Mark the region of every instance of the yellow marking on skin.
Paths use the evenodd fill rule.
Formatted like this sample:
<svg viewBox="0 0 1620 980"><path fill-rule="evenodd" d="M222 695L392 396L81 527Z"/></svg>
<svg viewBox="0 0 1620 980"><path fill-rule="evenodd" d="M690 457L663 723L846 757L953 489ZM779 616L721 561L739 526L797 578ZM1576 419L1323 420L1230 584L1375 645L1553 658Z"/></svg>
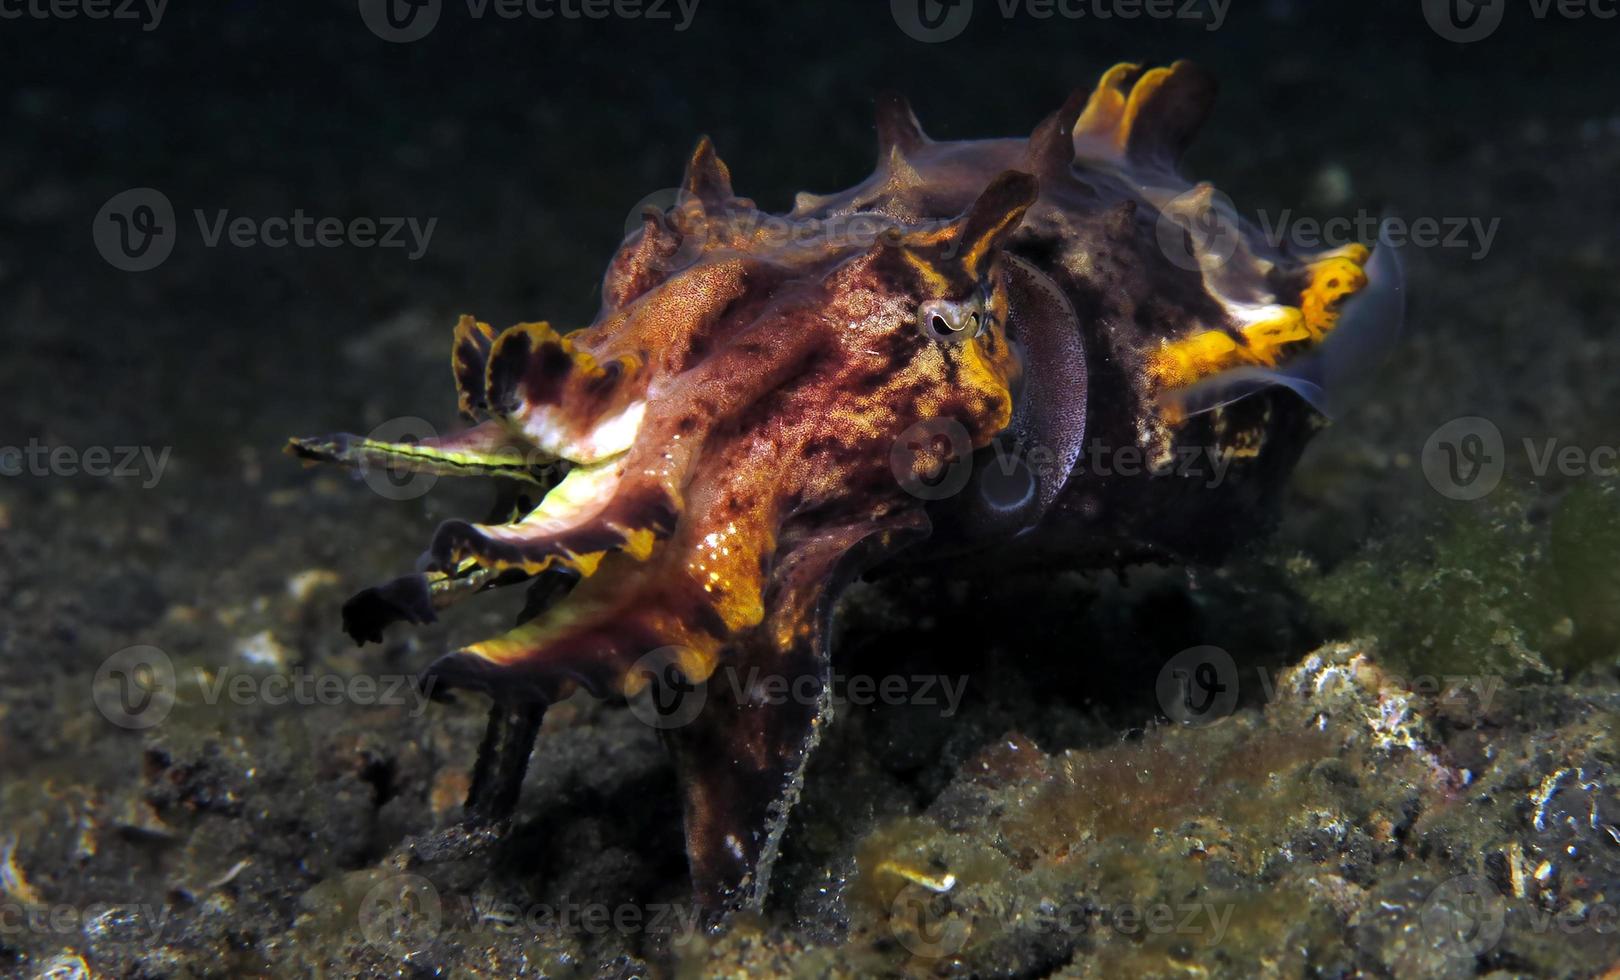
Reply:
<svg viewBox="0 0 1620 980"><path fill-rule="evenodd" d="M718 666L718 644L705 644L701 647L679 644L672 645L669 662L673 664L687 681L694 684L706 682ZM633 698L647 688L653 676L649 671L631 670L624 673L618 680L619 691L626 698Z"/></svg>
<svg viewBox="0 0 1620 980"><path fill-rule="evenodd" d="M934 265L911 249L902 249L901 254L904 258L922 277L927 285L930 292L936 295L944 295L949 288L951 282Z"/></svg>
<svg viewBox="0 0 1620 980"><path fill-rule="evenodd" d="M923 871L886 859L874 869L878 873L891 874L938 894L946 893L953 889L958 880L954 874L948 873L938 876L930 875Z"/></svg>
<svg viewBox="0 0 1620 980"><path fill-rule="evenodd" d="M990 249L993 242L997 241L1000 235L1009 225L1022 220L1025 211L1021 208L1005 214L1002 219L972 243L963 258L963 264L969 276L976 279L980 277L980 266Z"/></svg>
<svg viewBox="0 0 1620 980"><path fill-rule="evenodd" d="M612 633L614 620L627 617L636 619L637 633L662 637L668 658L692 684L707 681L718 666L722 640L696 630L680 620L677 614L655 603L626 608L615 589L597 590L591 597L580 601L578 595L558 605L541 616L502 635L464 647L460 653L476 657L496 667L507 667L529 661L544 669L548 649L580 629L601 629ZM596 677L599 682L630 698L645 688L649 679L646 672L627 670L642 655L653 651L581 650L584 660L575 662L574 669L600 669L607 674ZM628 571L622 566L611 570L607 578L619 583L618 573Z"/></svg>
<svg viewBox="0 0 1620 980"><path fill-rule="evenodd" d="M1104 156L1120 161L1129 145L1133 131L1146 106L1156 93L1179 72L1189 70L1188 62L1178 61L1167 67L1157 67L1142 73L1140 64L1119 63L1103 74L1073 130L1077 151L1088 150L1095 156L1100 150ZM1081 142L1090 144L1082 149Z"/></svg>
<svg viewBox="0 0 1620 980"><path fill-rule="evenodd" d="M553 462L554 458L536 451L527 454L515 444L500 444L485 431L485 448L451 448L459 445L477 447L479 431L495 423L485 425L445 439L422 442L390 442L361 437L341 445L336 440L323 438L289 440L289 450L315 455L309 462L332 462L353 466L379 466L440 475L499 475L534 483L543 482L534 467Z"/></svg>
<svg viewBox="0 0 1620 980"><path fill-rule="evenodd" d="M459 409L466 415L474 414L469 394L461 385L461 369L460 356L464 345L487 350L492 349L496 333L488 323L482 322L469 315L462 315L454 328L452 348L452 371L457 381ZM482 343L478 342L481 337Z"/></svg>
<svg viewBox="0 0 1620 980"><path fill-rule="evenodd" d="M622 458L617 457L607 462L575 468L545 496L542 502L517 523L502 525L474 525L475 530L489 540L514 543L539 542L587 526L610 503L622 477ZM585 577L593 575L606 552L577 553L560 548L538 557L526 556L518 560L468 558L493 571L516 567L533 576L558 565L576 570ZM619 533L624 540L619 549L639 562L651 556L658 536L649 528L622 528L609 524L608 529Z"/></svg>
<svg viewBox="0 0 1620 980"><path fill-rule="evenodd" d="M1107 70L1100 78L1074 128L1074 136L1105 138L1111 141L1115 138L1126 103L1125 87L1130 79L1141 72L1141 65L1133 63L1119 63Z"/></svg>
<svg viewBox="0 0 1620 980"><path fill-rule="evenodd" d="M497 342L505 342L509 335L527 335L530 339L530 349L534 350L546 343L557 343L570 358L576 371L587 377L598 377L605 373L604 369L591 354L577 348L569 338L551 327L548 321L518 323L501 332Z"/></svg>
<svg viewBox="0 0 1620 980"><path fill-rule="evenodd" d="M465 647L464 652L499 666L508 666L522 659L523 655L539 648L542 632L539 626L531 622L499 636Z"/></svg>
<svg viewBox="0 0 1620 980"><path fill-rule="evenodd" d="M558 405L533 405L526 403L508 417L537 447L556 456L580 463L595 463L621 453L632 444L645 414L645 402L639 399L612 409L612 413L598 420L590 431L579 433L581 420L570 415L572 400L567 393L583 382L607 376L607 368L591 354L576 347L573 342L542 321L516 324L500 334L489 357L489 365L495 365L503 345L518 342L509 338L523 336L529 337L529 351L535 351L547 344L557 345L571 362L570 374L564 381L565 393ZM625 384L640 372L643 362L631 353L613 359L620 365L619 384Z"/></svg>
<svg viewBox="0 0 1620 980"><path fill-rule="evenodd" d="M611 632L615 619L633 617L637 622L637 633L663 637L676 664L693 683L708 679L717 665L721 640L694 631L656 603L625 607L620 590L628 579L632 592L637 582L644 582L645 568L627 565L625 559L615 554L607 559L618 564L605 573L605 579L583 584L569 600L553 607L540 616L497 637L473 644L460 651L501 667L529 660L545 667L546 649L583 628L605 628ZM615 673L610 682L628 696L644 688L646 678L625 670L640 656L652 651L638 650L623 660L605 650L585 654L590 662ZM611 587L591 589L603 580L617 583Z"/></svg>
<svg viewBox="0 0 1620 980"><path fill-rule="evenodd" d="M1296 344L1320 342L1334 329L1343 299L1364 287L1368 281L1363 266L1370 253L1358 243L1328 254L1309 263L1298 307L1280 306L1267 308L1251 322L1240 325L1237 338L1223 330L1204 331L1174 342L1167 342L1150 354L1147 370L1149 383L1160 391L1191 386L1223 371L1242 366L1276 367Z"/></svg>
<svg viewBox="0 0 1620 980"><path fill-rule="evenodd" d="M756 556L773 553L776 543L774 536L766 525L754 514L752 520L741 517L716 527L694 544L684 572L698 587L729 630L734 632L757 625L764 617L763 592L764 585Z"/></svg>
<svg viewBox="0 0 1620 980"><path fill-rule="evenodd" d="M1142 111L1144 105L1170 78L1174 68L1159 67L1148 71L1139 78L1131 90L1114 137L1116 146L1122 153L1128 146L1133 128Z"/></svg>
<svg viewBox="0 0 1620 980"><path fill-rule="evenodd" d="M368 439L361 440L358 448L360 452L374 453L387 457L391 461L417 461L505 474L509 471L529 469L518 452L488 454L472 452L443 450L417 443L391 443Z"/></svg>
<svg viewBox="0 0 1620 980"><path fill-rule="evenodd" d="M980 420L981 429L986 433L984 444L988 444L992 433L1001 432L1011 423L1012 405L1005 363L996 363L975 344L964 345L966 349L962 362L964 387L967 391L995 398L997 410L996 416ZM976 449L984 446L976 445Z"/></svg>
<svg viewBox="0 0 1620 980"><path fill-rule="evenodd" d="M1363 268L1370 254L1365 246L1354 244L1318 260L1310 265L1310 280L1302 295L1300 307L1307 327L1314 339L1319 339L1332 329L1338 317L1338 306L1344 297L1358 291L1366 285L1367 277Z"/></svg>
<svg viewBox="0 0 1620 980"><path fill-rule="evenodd" d="M428 584L430 598L435 609L442 609L479 590L495 575L491 570L478 568L475 560L469 559L459 564L454 575L438 571L432 571L425 574Z"/></svg>
<svg viewBox="0 0 1620 980"><path fill-rule="evenodd" d="M465 337L480 335L486 339L493 341L497 333L487 322L479 321L471 315L463 314L459 318L454 330L454 337L458 342Z"/></svg>
<svg viewBox="0 0 1620 980"><path fill-rule="evenodd" d="M1260 412L1256 415L1248 411L1234 411L1227 405L1216 406L1211 412L1211 420L1214 432L1214 445L1223 458L1229 460L1258 458L1264 447L1272 413L1271 405L1262 402Z"/></svg>

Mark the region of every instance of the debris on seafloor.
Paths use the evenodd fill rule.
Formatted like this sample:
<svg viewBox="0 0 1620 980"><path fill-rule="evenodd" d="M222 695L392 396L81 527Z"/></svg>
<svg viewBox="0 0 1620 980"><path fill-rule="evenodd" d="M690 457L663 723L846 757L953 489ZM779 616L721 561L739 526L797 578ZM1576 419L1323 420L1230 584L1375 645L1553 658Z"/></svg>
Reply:
<svg viewBox="0 0 1620 980"><path fill-rule="evenodd" d="M922 813L886 822L860 842L848 907L851 943L864 944L867 969L918 975L1240 975L1242 964L1269 963L1272 975L1393 969L1396 975L1472 976L1478 962L1518 963L1532 972L1556 972L1572 959L1554 940L1563 929L1577 934L1580 961L1602 968L1602 934L1593 924L1620 889L1620 800L1601 760L1613 758L1614 704L1601 714L1548 693L1505 689L1486 676L1397 677L1382 668L1370 643L1330 643L1278 675L1263 706L1204 726L1164 727L1110 746L1048 754L1016 731L986 747ZM1550 751L1524 727L1505 736L1502 720L1536 703L1563 752ZM706 970L750 963L745 943L705 950ZM1580 893L1556 894L1540 885L1581 859ZM1561 756L1594 759L1591 768L1540 770ZM1541 808L1527 807L1522 787L1548 781ZM1483 908L1485 929L1459 915ZM1499 741L1480 759L1481 739Z"/></svg>

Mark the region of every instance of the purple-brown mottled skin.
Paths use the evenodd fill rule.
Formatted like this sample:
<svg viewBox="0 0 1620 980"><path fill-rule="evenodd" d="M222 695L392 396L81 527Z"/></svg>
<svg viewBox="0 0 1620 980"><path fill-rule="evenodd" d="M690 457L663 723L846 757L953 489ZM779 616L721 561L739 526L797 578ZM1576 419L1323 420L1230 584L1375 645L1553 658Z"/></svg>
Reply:
<svg viewBox="0 0 1620 980"><path fill-rule="evenodd" d="M581 687L600 697L632 697L652 681L704 685L716 673L809 679L820 697L773 704L728 682L708 683L701 712L664 732L682 777L691 872L699 899L721 908L759 903L804 766L827 715L828 622L841 587L862 570L903 550L919 562L964 551L992 551L1009 561L1057 556L1074 566L1115 565L1138 559L1211 559L1270 520L1276 492L1321 418L1295 392L1314 391L1325 369L1309 360L1339 322L1340 301L1365 286L1365 250L1303 261L1266 248L1235 224L1236 248L1215 256L1196 231L1215 214L1209 191L1176 178L1172 165L1208 111L1214 88L1194 67L1112 69L1088 99L1074 98L1026 138L936 144L897 99L879 103L880 168L842 195L802 196L788 216L765 216L733 192L729 173L705 139L693 155L679 202L668 213L649 212L609 265L596 321L565 337L538 323L498 332L467 317L456 328L453 363L463 413L477 424L459 435L401 447L348 436L293 441L302 457L509 478L547 491L539 506L524 498L496 523L445 522L425 556L425 571L359 594L345 609L346 628L358 639L375 639L392 619L423 621L461 595L520 581L538 582L524 622L509 634L441 656L427 676L514 704L549 704ZM1133 473L1080 472L1085 441L1141 454ZM1176 470L1184 446L1220 455L1224 478ZM561 459L574 465L563 485L548 489L535 465ZM1215 397L1188 396L1231 378Z"/></svg>

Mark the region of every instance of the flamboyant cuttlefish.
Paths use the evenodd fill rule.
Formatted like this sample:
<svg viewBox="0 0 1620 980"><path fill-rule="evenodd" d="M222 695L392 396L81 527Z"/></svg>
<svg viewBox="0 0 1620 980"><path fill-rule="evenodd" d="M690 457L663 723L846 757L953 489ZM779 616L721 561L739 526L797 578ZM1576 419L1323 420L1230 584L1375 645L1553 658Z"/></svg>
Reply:
<svg viewBox="0 0 1620 980"><path fill-rule="evenodd" d="M767 215L733 192L729 172L707 140L699 141L673 207L648 210L609 264L596 321L566 335L541 322L496 329L466 316L455 326L452 360L461 413L475 424L456 435L396 444L348 435L293 440L290 451L313 460L502 479L504 505L489 524L452 519L438 527L418 572L356 595L344 608L345 630L362 643L392 621L431 622L437 608L484 589L529 581L529 602L515 630L438 657L426 677L486 692L497 702L467 808L475 819L509 813L544 707L580 688L603 698L633 698L649 685L701 687L720 669L807 682L816 696L764 699L737 685L711 684L698 715L663 730L681 776L690 866L698 898L714 906L752 905L763 898L783 828L828 709L828 625L837 595L853 575L905 549L908 560L978 549L1092 567L1148 559L1210 560L1269 520L1280 487L1321 418L1335 379L1381 345L1403 316L1399 267L1390 251L1354 245L1303 257L1260 237L1211 186L1180 180L1174 164L1210 110L1215 86L1187 62L1160 69L1118 64L1024 138L935 143L900 99L879 100L879 169L851 191L799 197L787 215ZM1178 464L1191 449L1219 455L1223 479ZM1134 453L1140 466L1086 467L1096 450Z"/></svg>

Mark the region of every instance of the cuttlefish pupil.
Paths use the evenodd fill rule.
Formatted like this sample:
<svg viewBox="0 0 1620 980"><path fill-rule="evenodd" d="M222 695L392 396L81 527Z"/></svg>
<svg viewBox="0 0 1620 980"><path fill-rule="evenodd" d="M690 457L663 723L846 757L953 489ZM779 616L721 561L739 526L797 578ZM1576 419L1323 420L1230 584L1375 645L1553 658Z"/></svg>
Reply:
<svg viewBox="0 0 1620 980"><path fill-rule="evenodd" d="M925 325L931 336L939 339L952 340L972 339L979 337L990 324L990 318L983 308L985 301L978 295L967 301L928 300L920 305L917 316L918 321Z"/></svg>
<svg viewBox="0 0 1620 980"><path fill-rule="evenodd" d="M631 698L652 684L703 692L702 709L662 730L680 772L689 858L699 899L721 908L760 902L808 756L828 718L829 623L841 589L865 568L903 552L919 563L974 552L1013 562L1112 568L1137 559L1213 560L1271 521L1282 484L1343 376L1364 370L1402 318L1399 268L1391 252L1353 245L1307 257L1280 252L1174 169L1213 101L1213 82L1181 61L1166 69L1120 64L1022 138L937 144L899 99L879 101L880 166L868 180L838 195L800 195L790 214L769 216L733 192L730 173L705 138L696 147L674 207L647 210L609 263L595 321L566 334L538 321L497 329L466 315L453 328L451 364L465 430L408 444L344 435L292 440L290 451L307 460L499 479L501 505L488 521L446 520L434 533L419 571L359 593L344 606L344 628L359 641L378 640L393 621L424 622L465 596L524 583L528 599L515 629L439 656L425 678L485 692L497 702L467 808L475 818L510 814L543 707L582 689L601 698ZM817 695L767 703L743 685L708 682L720 670L780 677ZM1219 455L1228 465L1217 487L1172 465L1188 448ZM1136 452L1144 465L1095 471L1081 458L1087 443ZM1220 241L1195 233L1219 213Z"/></svg>

